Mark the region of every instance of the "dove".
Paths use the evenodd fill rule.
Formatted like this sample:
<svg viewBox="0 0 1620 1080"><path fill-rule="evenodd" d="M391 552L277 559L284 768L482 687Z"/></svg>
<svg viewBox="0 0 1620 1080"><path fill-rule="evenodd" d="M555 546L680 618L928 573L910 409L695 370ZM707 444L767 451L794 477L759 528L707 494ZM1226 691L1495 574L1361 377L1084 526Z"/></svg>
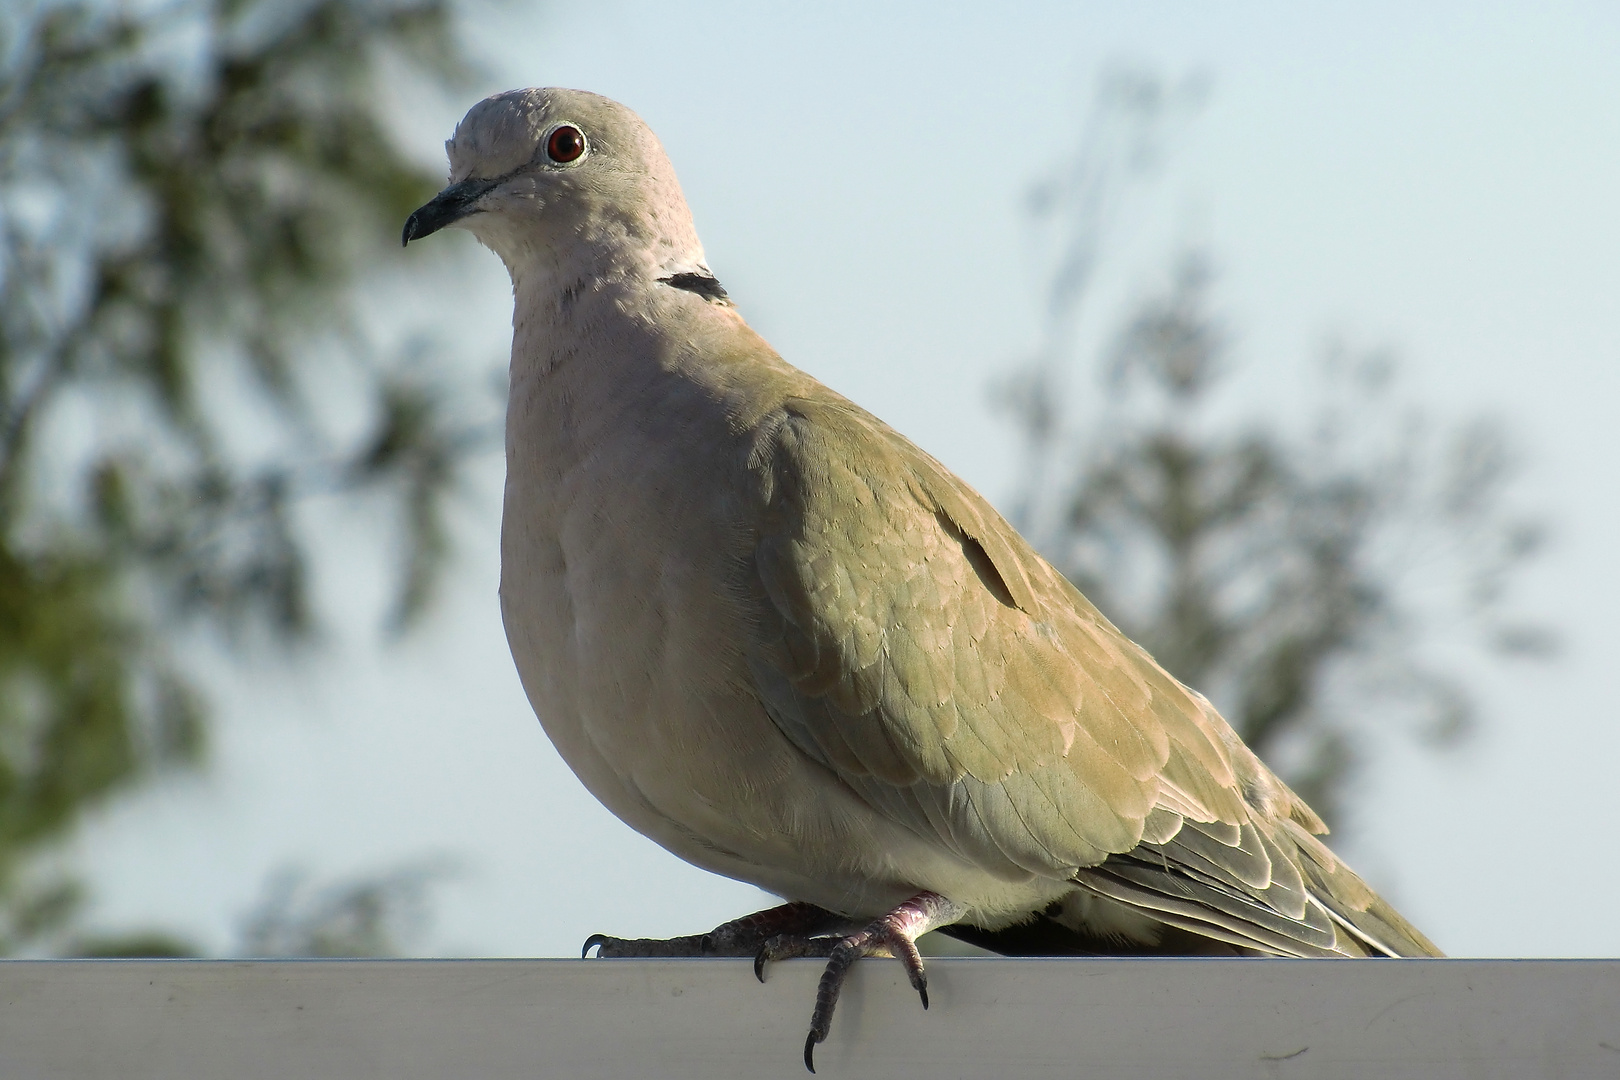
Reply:
<svg viewBox="0 0 1620 1080"><path fill-rule="evenodd" d="M915 939L934 929L1008 955L1217 953L1303 957L1434 956L1440 952L1322 843L1323 821L1241 741L1213 706L1121 633L975 490L883 421L786 362L748 324L709 266L672 166L653 131L628 107L584 91L550 88L501 92L474 105L446 143L451 183L405 222L405 244L449 227L467 230L504 261L514 294L499 603L511 652L528 699L551 741L586 788L622 821L693 865L764 888L787 903L694 936L659 941L592 936L599 956L752 955L758 977L777 958L825 957L803 1056L811 1072L851 963L873 954L897 957L927 1008L927 979Z"/></svg>

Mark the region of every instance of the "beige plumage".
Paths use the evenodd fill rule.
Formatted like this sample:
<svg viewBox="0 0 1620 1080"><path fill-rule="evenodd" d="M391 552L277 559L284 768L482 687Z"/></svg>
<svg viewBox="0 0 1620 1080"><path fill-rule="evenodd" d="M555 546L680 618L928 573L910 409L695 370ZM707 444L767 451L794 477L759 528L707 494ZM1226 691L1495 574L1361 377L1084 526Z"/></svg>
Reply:
<svg viewBox="0 0 1620 1080"><path fill-rule="evenodd" d="M1005 950L1181 951L1204 945L1292 956L1435 955L1437 951L1317 840L1321 820L1243 745L1214 709L1123 636L969 487L887 425L783 361L743 320L709 271L671 167L650 130L624 106L578 91L527 89L477 104L448 143L453 184L406 223L406 241L452 224L470 230L505 260L516 293L500 596L510 644L527 692L550 737L586 786L620 818L687 860L797 902L768 915L668 944L599 939L605 954L721 951L834 955L809 1045L825 1034L842 969L856 956L886 949L910 958L915 935L936 926Z"/></svg>

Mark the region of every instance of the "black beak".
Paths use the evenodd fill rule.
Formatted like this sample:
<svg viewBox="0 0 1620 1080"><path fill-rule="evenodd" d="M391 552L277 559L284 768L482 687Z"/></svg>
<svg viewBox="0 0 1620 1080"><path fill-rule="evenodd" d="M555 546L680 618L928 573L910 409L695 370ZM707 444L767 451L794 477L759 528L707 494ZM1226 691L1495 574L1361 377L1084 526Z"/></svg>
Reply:
<svg viewBox="0 0 1620 1080"><path fill-rule="evenodd" d="M409 216L403 228L402 245L432 234L477 211L474 203L496 185L498 181L490 179L470 179L449 186Z"/></svg>

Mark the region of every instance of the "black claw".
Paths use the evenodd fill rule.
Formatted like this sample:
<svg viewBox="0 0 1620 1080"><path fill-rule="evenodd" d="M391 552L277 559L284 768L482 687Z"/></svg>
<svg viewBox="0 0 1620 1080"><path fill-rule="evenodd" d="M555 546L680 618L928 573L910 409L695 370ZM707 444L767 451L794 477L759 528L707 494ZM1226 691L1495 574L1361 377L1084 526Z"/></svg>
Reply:
<svg viewBox="0 0 1620 1080"><path fill-rule="evenodd" d="M599 934L592 934L585 942L582 948L581 957L583 959L587 957L591 949L605 944L609 938L605 935Z"/></svg>
<svg viewBox="0 0 1620 1080"><path fill-rule="evenodd" d="M815 1070L813 1060L813 1052L817 1041L814 1030L807 1036L804 1052L804 1060L806 1067L810 1073L814 1074Z"/></svg>
<svg viewBox="0 0 1620 1080"><path fill-rule="evenodd" d="M922 985L918 990L920 996L923 1009L927 1011L929 1007L929 997L926 985Z"/></svg>
<svg viewBox="0 0 1620 1080"><path fill-rule="evenodd" d="M766 954L764 948L762 948L755 956L753 965L756 978L762 985L765 981L765 972Z"/></svg>

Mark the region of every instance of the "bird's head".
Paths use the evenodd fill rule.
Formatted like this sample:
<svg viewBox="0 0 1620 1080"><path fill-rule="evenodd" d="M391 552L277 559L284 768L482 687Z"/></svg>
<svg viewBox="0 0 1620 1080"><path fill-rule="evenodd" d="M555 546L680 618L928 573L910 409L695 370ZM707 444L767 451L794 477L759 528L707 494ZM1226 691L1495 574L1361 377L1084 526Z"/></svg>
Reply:
<svg viewBox="0 0 1620 1080"><path fill-rule="evenodd" d="M447 143L451 184L406 220L402 239L405 244L451 226L467 229L502 258L515 277L532 266L582 260L594 271L662 272L702 263L702 251L674 171L655 135L634 112L612 100L583 91L548 88L507 91L479 102L466 114Z"/></svg>

